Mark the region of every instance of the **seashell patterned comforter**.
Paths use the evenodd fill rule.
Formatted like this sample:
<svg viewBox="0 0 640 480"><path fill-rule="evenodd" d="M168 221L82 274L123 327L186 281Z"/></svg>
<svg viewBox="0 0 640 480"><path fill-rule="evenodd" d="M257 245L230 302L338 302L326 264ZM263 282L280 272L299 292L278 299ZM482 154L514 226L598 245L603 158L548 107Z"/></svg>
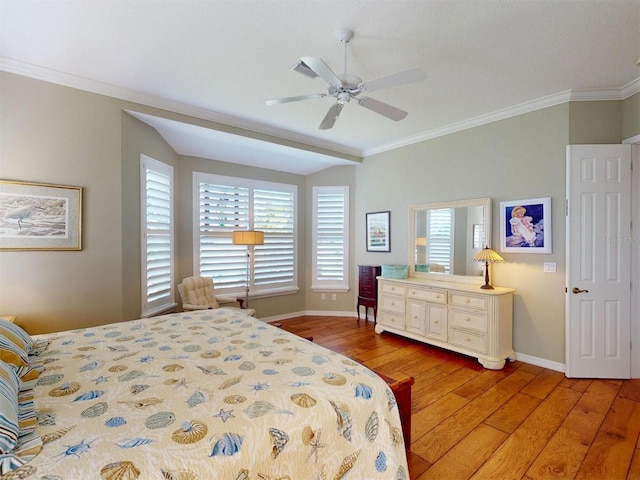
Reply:
<svg viewBox="0 0 640 480"><path fill-rule="evenodd" d="M40 376L35 393L35 405L44 449L30 463L13 472L21 478L52 479L151 479L293 480L310 479L409 479L398 409L392 391L373 372L348 358L232 309L218 309L168 315L61 333L35 336L35 340L50 340L48 350L41 355L47 369Z"/></svg>

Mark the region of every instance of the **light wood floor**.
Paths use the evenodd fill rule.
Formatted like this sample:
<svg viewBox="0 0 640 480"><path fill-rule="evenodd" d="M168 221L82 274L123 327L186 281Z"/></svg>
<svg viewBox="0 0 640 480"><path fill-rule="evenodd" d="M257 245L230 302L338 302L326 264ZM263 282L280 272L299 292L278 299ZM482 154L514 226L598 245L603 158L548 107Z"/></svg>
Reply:
<svg viewBox="0 0 640 480"><path fill-rule="evenodd" d="M520 362L508 363L502 371L485 370L475 359L435 348L390 334L375 335L373 322L346 317L307 316L281 321L282 328L302 336L314 336L314 342L341 353L391 377L411 376L415 378L412 403L412 445L408 455L411 480L441 479L452 480L465 479L549 479L640 480L640 380L612 380L568 379L561 373Z"/></svg>

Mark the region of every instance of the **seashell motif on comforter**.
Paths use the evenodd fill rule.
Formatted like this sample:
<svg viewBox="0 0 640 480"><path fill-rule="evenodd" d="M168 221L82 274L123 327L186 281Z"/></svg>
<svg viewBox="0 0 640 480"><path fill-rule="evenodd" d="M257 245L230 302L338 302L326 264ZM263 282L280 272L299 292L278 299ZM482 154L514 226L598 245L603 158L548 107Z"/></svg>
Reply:
<svg viewBox="0 0 640 480"><path fill-rule="evenodd" d="M35 337L51 342L43 355L51 361L36 383L34 403L43 450L28 464L33 480L97 478L104 480L204 480L215 477L236 480L264 479L352 478L408 480L408 471L397 405L390 388L371 371L348 358L234 310L222 309L175 314Z"/></svg>

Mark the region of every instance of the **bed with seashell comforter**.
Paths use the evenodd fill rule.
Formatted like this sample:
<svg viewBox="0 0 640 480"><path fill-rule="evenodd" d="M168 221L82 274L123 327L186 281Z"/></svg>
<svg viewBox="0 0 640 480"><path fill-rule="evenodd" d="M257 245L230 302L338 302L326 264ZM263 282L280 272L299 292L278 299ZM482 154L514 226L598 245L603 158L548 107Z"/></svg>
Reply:
<svg viewBox="0 0 640 480"><path fill-rule="evenodd" d="M10 474L18 478L49 479L182 479L265 480L288 479L408 479L408 470L397 404L388 385L367 368L343 356L235 310L221 309L174 314L60 333L34 336L35 341L50 341L47 350L40 355L45 367L35 387L35 407L43 448L35 458Z"/></svg>

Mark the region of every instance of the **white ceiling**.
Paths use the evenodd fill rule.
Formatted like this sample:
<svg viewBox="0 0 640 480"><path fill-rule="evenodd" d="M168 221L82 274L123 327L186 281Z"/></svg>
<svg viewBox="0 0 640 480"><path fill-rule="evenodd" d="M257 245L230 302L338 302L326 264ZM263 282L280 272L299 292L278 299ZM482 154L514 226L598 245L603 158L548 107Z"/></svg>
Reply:
<svg viewBox="0 0 640 480"><path fill-rule="evenodd" d="M640 0L614 1L443 1L323 0L95 1L0 1L0 69L158 107L257 132L257 139L269 135L312 146L308 149L323 152L304 159L294 149L253 140L249 150L268 148L282 164L258 162L259 166L305 174L344 161L325 154L328 149L343 157L360 157L572 99L584 100L623 99L640 91ZM303 56L321 57L337 74L343 71L343 49L335 34L339 28L351 28L356 34L348 46L347 72L368 80L417 66L428 74L424 82L369 93L374 98L410 112L405 120L394 122L352 102L345 107L334 128L323 131L316 128L335 99L325 98L266 107L266 99L325 92L325 84L320 78L310 79L288 69ZM180 154L247 163L247 157L234 146L241 137L147 116L142 119L159 130Z"/></svg>

